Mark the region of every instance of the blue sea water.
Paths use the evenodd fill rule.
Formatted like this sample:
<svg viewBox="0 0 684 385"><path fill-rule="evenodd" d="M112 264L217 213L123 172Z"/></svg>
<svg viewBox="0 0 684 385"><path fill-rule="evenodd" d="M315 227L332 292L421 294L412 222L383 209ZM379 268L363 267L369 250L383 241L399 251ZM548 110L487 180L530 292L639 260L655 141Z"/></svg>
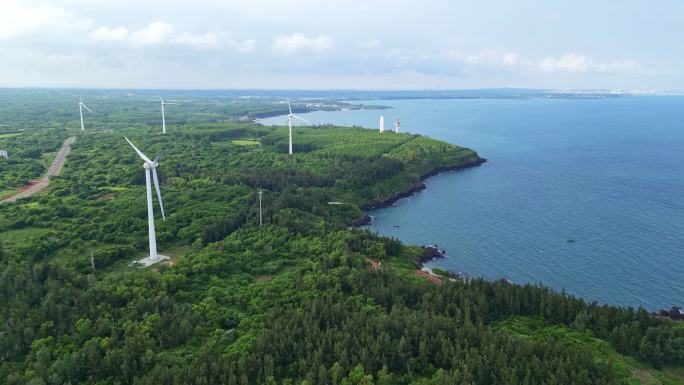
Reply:
<svg viewBox="0 0 684 385"><path fill-rule="evenodd" d="M368 101L394 107L383 111L371 110L309 113L301 115L314 122L377 127L379 115L384 114L387 128L391 128L394 118L401 118L401 129L472 148L490 161L480 167L458 172L442 174L427 180L428 189L394 206L369 213L376 218L370 227L380 233L412 244L436 244L447 252L448 258L432 262L433 266L491 279L506 278L517 283L540 283L587 299L615 305L642 306L650 310L684 303L684 96L650 96L596 99L485 99ZM283 117L264 119L264 123L282 123Z"/></svg>

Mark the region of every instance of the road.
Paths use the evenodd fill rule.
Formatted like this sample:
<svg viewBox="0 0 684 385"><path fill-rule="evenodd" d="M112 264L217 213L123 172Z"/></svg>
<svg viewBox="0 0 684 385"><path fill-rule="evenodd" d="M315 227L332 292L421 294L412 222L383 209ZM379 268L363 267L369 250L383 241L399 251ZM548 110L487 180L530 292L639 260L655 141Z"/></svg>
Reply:
<svg viewBox="0 0 684 385"><path fill-rule="evenodd" d="M70 151L71 147L75 140L75 136L73 136L66 139L59 151L52 164L45 175L38 179L33 180L26 185L20 188L20 191L16 194L1 201L3 203L16 201L16 200L29 197L42 190L49 185L49 181L50 177L59 175L64 165L66 158Z"/></svg>

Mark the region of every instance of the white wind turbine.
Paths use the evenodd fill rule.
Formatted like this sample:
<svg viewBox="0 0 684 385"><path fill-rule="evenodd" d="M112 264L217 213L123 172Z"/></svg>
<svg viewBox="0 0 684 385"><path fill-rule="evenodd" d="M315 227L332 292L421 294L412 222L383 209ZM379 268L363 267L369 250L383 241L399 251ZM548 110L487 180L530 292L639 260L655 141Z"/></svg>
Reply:
<svg viewBox="0 0 684 385"><path fill-rule="evenodd" d="M154 214L152 198L151 177L152 177L155 187L160 208L163 220L165 221L165 217L156 168L158 164L159 155L152 161L136 147L133 144L128 138L124 139L129 143L144 162L143 166L145 170L146 180L147 201L148 215L149 241L149 246L150 256L139 261L137 263L146 267L163 260L169 259L169 257L157 254L156 236L155 231Z"/></svg>
<svg viewBox="0 0 684 385"><path fill-rule="evenodd" d="M297 119L305 122L310 124L314 124L309 121L298 116L293 114L289 100L287 100L289 112L288 118L289 138L289 154L293 154L292 128L292 123L293 119Z"/></svg>
<svg viewBox="0 0 684 385"><path fill-rule="evenodd" d="M80 100L79 104L80 120L81 126L81 130L84 131L84 127L83 108L84 108L91 113L93 113L92 110L91 110Z"/></svg>
<svg viewBox="0 0 684 385"><path fill-rule="evenodd" d="M167 105L178 105L178 103L174 103L166 102L160 97L159 97L161 105L162 123L162 127L164 135L166 133L165 114L164 106Z"/></svg>

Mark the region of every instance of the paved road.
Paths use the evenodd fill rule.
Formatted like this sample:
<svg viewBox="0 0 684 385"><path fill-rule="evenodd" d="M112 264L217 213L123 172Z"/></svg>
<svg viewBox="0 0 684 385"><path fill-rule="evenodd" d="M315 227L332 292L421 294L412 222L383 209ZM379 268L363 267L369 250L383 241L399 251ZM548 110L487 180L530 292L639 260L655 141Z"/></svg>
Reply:
<svg viewBox="0 0 684 385"><path fill-rule="evenodd" d="M24 186L20 192L6 199L2 200L2 203L9 202L13 202L19 199L29 197L42 190L49 185L49 181L50 177L59 175L64 165L66 158L70 151L71 147L75 140L73 136L66 139L46 174L41 178L31 181L28 185Z"/></svg>

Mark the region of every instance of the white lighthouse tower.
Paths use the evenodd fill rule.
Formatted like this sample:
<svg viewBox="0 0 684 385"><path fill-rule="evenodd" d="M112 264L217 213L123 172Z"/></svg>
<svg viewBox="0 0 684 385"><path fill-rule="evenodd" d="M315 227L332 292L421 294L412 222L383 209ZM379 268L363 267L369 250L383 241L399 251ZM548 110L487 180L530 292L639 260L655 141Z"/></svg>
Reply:
<svg viewBox="0 0 684 385"><path fill-rule="evenodd" d="M399 133L400 123L400 119L397 118L395 121L395 133Z"/></svg>
<svg viewBox="0 0 684 385"><path fill-rule="evenodd" d="M384 132L384 116L381 115L379 121L379 130L381 133Z"/></svg>

